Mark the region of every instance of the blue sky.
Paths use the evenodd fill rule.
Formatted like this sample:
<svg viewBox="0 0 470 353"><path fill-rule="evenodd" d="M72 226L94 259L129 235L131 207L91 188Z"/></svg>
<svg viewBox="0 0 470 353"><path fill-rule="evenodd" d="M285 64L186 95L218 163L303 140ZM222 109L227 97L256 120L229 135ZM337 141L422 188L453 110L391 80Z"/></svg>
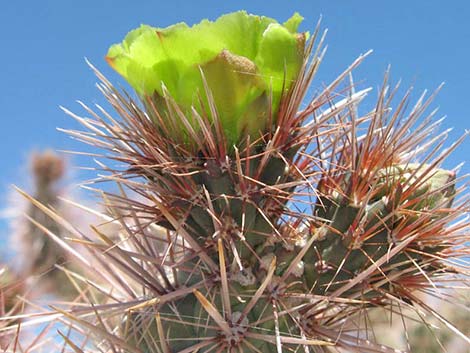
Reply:
<svg viewBox="0 0 470 353"><path fill-rule="evenodd" d="M2 126L0 130L0 197L4 200L11 183L24 183L25 162L29 152L49 147L55 149L90 150L55 129L59 127L78 128L77 124L58 108L63 105L78 113L83 112L75 102L77 98L89 104L104 102L95 86L96 79L84 61L85 56L114 82L123 84L123 80L109 68L103 59L110 44L121 41L127 32L143 23L163 27L181 21L193 24L204 18L214 19L224 13L242 9L284 21L296 10L306 17L301 30L312 30L321 14L323 27L329 29L327 55L314 86L319 87L333 78L359 55L372 48L375 52L354 75L365 86L378 87L387 64L392 64L392 78L396 81L402 77L404 86L415 85L415 98L425 88L432 90L445 80L446 84L433 106L440 107L441 114L449 116L443 127L455 127L451 137L456 139L466 129L470 129L470 104L468 94L470 83L470 24L470 3L465 1L447 2L445 7L443 1L377 1L315 1L311 0L259 1L139 1L107 0L56 1L44 0L39 1L4 1L0 13L0 30L2 37L0 61L1 78L0 110ZM452 166L469 159L470 145L468 139L451 158L448 165ZM88 158L73 158L74 165L91 166L93 162ZM91 175L75 172L77 180ZM462 171L466 173L470 172L470 166L466 165Z"/></svg>

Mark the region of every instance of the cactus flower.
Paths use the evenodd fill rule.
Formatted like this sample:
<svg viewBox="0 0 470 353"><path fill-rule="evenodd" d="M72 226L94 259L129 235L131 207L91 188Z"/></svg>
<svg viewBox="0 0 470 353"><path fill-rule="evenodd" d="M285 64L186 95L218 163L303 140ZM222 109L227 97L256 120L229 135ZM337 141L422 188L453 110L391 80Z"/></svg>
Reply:
<svg viewBox="0 0 470 353"><path fill-rule="evenodd" d="M290 89L298 74L304 58L304 47L308 33L297 33L297 29L303 17L296 13L282 25L271 18L251 15L240 11L222 16L213 22L206 20L191 27L181 23L165 28L156 28L146 25L132 31L126 37L122 43L111 46L107 55L107 61L117 72L123 76L145 102L150 98L154 100L156 108L164 123L168 123L169 115L161 99L165 94L165 89L187 117L189 121L193 121L191 107L209 117L207 106L208 99L204 87L202 75L206 80L229 146L235 144L248 134L256 138L266 130L269 121L275 121L282 95ZM174 132L176 140L180 142L186 128L182 122ZM199 130L192 122L192 129Z"/></svg>

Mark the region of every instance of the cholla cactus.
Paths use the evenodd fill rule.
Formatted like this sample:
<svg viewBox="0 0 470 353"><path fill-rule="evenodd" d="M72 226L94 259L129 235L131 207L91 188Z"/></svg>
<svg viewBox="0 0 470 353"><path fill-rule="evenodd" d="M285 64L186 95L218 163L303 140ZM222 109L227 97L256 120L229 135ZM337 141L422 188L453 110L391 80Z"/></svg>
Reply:
<svg viewBox="0 0 470 353"><path fill-rule="evenodd" d="M367 310L377 306L392 308L415 305L418 310L428 310L443 322L443 318L419 299L416 292L436 290L450 273L462 272L455 259L468 253L463 248L468 240L467 202L457 185L456 172L442 168L443 160L459 142L446 151L441 149L446 137L432 121L435 111L422 118L432 99L423 97L407 111L408 93L393 111L391 107L397 89L390 89L387 76L374 108L364 115L357 106L370 90L355 92L351 72L366 56L362 56L305 106L301 106L323 56L318 28L311 34L296 32L302 18L297 14L282 25L272 19L237 12L190 27L180 24L163 29L144 26L130 33L122 44L112 46L106 59L137 91L138 101L118 92L97 70L101 90L121 118L116 120L99 107L105 118L86 107L93 118L77 118L89 131L69 133L108 151L108 157L126 167L100 166L113 173L108 179L118 182L121 192L117 195L103 193L109 212L101 217L122 227L119 233L108 234L95 226L96 240L84 236L50 209L36 202L51 218L62 222L102 265L102 269L88 268L110 283L107 302L88 309L60 311L99 337L100 351L119 352L345 352L394 352L398 350L375 343L367 328ZM98 327L78 314L96 313ZM77 256L85 266L88 260Z"/></svg>
<svg viewBox="0 0 470 353"><path fill-rule="evenodd" d="M35 206L28 203L26 209L22 211L26 216L26 221L22 215L14 220L13 229L10 239L12 246L17 252L15 259L18 273L22 278L27 279L36 297L46 292L64 294L70 294L74 291L63 271L59 270L56 265L63 266L71 258L68 254L48 233L60 239L66 235L63 227L55 221L51 219ZM30 167L33 184L33 196L39 202L50 207L63 216L68 216L64 202L59 199L61 195L61 182L64 176L66 166L64 158L51 150L33 153L31 158Z"/></svg>

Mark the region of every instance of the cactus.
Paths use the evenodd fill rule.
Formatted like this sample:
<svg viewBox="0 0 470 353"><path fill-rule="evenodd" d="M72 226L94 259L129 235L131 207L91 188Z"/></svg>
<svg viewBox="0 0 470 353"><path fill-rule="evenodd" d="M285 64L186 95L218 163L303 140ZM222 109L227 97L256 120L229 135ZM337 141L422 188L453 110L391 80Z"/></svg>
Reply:
<svg viewBox="0 0 470 353"><path fill-rule="evenodd" d="M111 46L106 59L137 92L137 99L118 91L97 69L101 91L120 117L118 121L99 108L104 117L85 106L92 118L75 117L88 130L68 133L107 151L107 157L120 165L99 165L112 173L106 179L117 182L120 193L101 192L109 211L101 217L121 228L108 234L99 226L93 227L96 238L85 236L63 219L62 223L100 265L99 270L77 254L78 260L110 285L106 303L95 303L87 310L57 310L67 318L97 335L101 352L273 352L308 351L398 352L394 349L374 342L361 323L370 308L413 304L434 313L416 294L435 289L448 273L465 272L451 261L465 253L459 250L468 240L468 220L462 219L469 205L457 183L456 171L443 168L443 160L460 141L447 150L441 150L446 135L438 133L438 123L431 122L435 112L423 117L433 97L422 97L407 111L408 94L391 110L397 88L390 89L387 74L374 109L362 115L358 106L369 90L355 91L351 73L368 55L361 55L351 66L306 105L304 100L324 54L318 26L312 34L296 32L302 19L297 13L283 24L241 11L190 27L182 23L163 29L143 26L129 33L122 43ZM60 223L61 219L53 210L35 201L35 206ZM90 313L96 313L96 323L89 322Z"/></svg>
<svg viewBox="0 0 470 353"><path fill-rule="evenodd" d="M29 291L33 292L36 298L47 293L66 297L76 295L76 291L71 285L64 272L55 266L67 266L70 257L67 251L47 233L51 233L55 237L62 239L65 235L65 229L57 222L53 220L32 204L28 202L20 217L14 218L12 223L11 246L17 253L15 259L18 275L29 283ZM33 197L39 202L52 208L64 217L69 216L67 209L60 197L64 195L61 189L61 185L66 169L65 159L51 150L46 150L42 152L36 152L31 155L30 168L33 185Z"/></svg>

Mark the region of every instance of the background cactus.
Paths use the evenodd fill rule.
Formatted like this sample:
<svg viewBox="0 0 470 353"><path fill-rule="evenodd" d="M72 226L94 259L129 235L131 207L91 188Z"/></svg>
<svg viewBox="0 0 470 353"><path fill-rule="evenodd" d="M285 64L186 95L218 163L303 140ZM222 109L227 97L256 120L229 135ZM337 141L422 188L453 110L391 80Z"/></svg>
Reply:
<svg viewBox="0 0 470 353"><path fill-rule="evenodd" d="M77 292L63 269L70 266L68 261L70 257L65 249L51 237L49 232L62 241L64 234L64 228L29 202L20 204L16 200L12 200L11 208L14 211L10 226L11 233L4 249L9 254L0 260L7 264L0 269L0 347L4 352L31 351L53 351L54 347L48 337L47 332L52 326L44 325L38 328L33 322L41 323L48 322L47 317L38 319L38 311L44 301L53 298L55 303L59 300L70 300L76 296ZM52 208L64 217L68 217L71 213L67 212L65 204L59 197L64 195L62 182L67 168L64 157L50 150L35 152L31 154L29 166L32 193L38 201Z"/></svg>
<svg viewBox="0 0 470 353"><path fill-rule="evenodd" d="M351 72L366 56L362 56L304 107L304 99L323 56L318 28L305 44L306 34L297 34L298 15L281 26L273 20L240 12L190 28L183 24L165 29L142 28L130 34L121 46L112 46L107 59L137 90L139 101L119 92L97 71L101 90L121 118L117 121L100 109L103 117L86 107L91 119L74 116L88 131L68 133L107 151L110 159L120 163L99 166L112 173L106 177L119 185L118 194L101 192L108 212L100 214L104 222L116 224L120 229L106 232L105 225L93 226L95 236L86 236L39 200L32 203L54 221L60 223L95 262L75 253L77 259L108 286L84 282L108 299L97 301L93 295L85 296L90 307L57 308L67 321L75 322L98 337L97 345L102 352L259 352L309 351L394 352L398 351L375 342L367 325L367 312L376 307L396 308L413 306L429 312L469 343L468 339L418 297L419 291L432 291L445 284L446 275L466 272L454 261L467 253L461 250L468 238L468 221L462 217L468 210L468 199L461 197L465 189L457 186L456 171L443 169L444 159L460 141L443 151L445 136L437 131L439 124L432 121L435 111L425 115L432 98L421 97L411 109L407 109L408 94L391 110L397 89L388 86L388 73L373 110L364 113L357 107L369 90L356 92ZM274 27L270 55L280 56L269 63L248 56L243 58L255 64L247 73L261 76L263 81L231 76L242 55L236 44L194 49L195 63L181 65L178 55L165 53L164 65L154 58L160 51L173 48L170 43L196 35L201 40L216 40L211 31L228 31L231 41L247 41L241 30L257 23L261 43ZM225 98L240 88L257 94L239 97L242 103ZM290 69L287 60L300 54L300 64ZM284 72L282 85L268 85L269 79L277 80L279 72ZM77 352L85 351L67 339L67 343ZM171 81L190 91L168 87ZM261 96L264 104L252 104ZM253 115L262 121L252 123ZM204 70L214 64L216 70Z"/></svg>
<svg viewBox="0 0 470 353"><path fill-rule="evenodd" d="M64 272L55 266L66 266L70 258L68 252L57 242L53 238L63 239L65 230L60 224L53 220L32 204L28 203L22 213L12 221L12 231L10 240L13 245L11 247L17 254L13 260L19 276L28 282L37 298L46 293L62 296L74 296L76 292ZM32 179L32 195L39 202L52 208L62 216L67 217L72 215L67 208L66 203L59 198L65 196L63 181L67 166L64 158L51 150L36 152L31 155L30 168ZM23 220L26 214L27 221ZM50 232L53 236L46 234Z"/></svg>
<svg viewBox="0 0 470 353"><path fill-rule="evenodd" d="M29 255L21 257L29 263L23 265L23 270L24 274L38 274L52 276L57 273L54 267L55 264L62 264L65 260L66 256L63 249L31 221L28 228L19 236L24 247L23 252ZM56 209L58 208L58 181L63 177L65 165L64 160L52 151L47 151L41 154L37 153L33 155L31 162L31 168L34 179L34 197L42 203ZM28 216L35 222L42 224L55 234L59 234L63 231L57 223L52 221L33 205L29 205Z"/></svg>

